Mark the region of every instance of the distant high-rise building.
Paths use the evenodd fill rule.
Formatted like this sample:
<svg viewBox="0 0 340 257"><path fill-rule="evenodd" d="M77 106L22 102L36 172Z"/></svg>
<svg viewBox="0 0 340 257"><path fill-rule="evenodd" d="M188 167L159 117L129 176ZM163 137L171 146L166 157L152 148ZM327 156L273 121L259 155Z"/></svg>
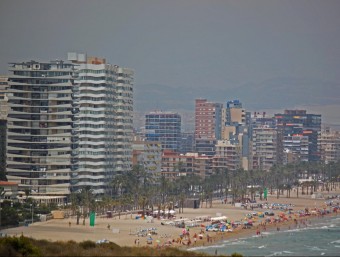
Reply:
<svg viewBox="0 0 340 257"><path fill-rule="evenodd" d="M277 163L278 150L277 146L278 142L277 137L277 130L268 126L259 127L253 128L252 143L252 164L251 168L254 169L269 170L273 165Z"/></svg>
<svg viewBox="0 0 340 257"><path fill-rule="evenodd" d="M160 142L144 141L134 141L133 144L133 157L132 161L133 165L141 165L144 169L147 172L155 176L160 176L161 174L161 169L162 151L162 147Z"/></svg>
<svg viewBox="0 0 340 257"><path fill-rule="evenodd" d="M178 153L180 149L181 129L181 117L178 113L168 112L151 112L145 116L146 120L145 121L145 135L147 141L157 141L161 142L163 151L164 149L172 150Z"/></svg>
<svg viewBox="0 0 340 257"><path fill-rule="evenodd" d="M286 164L290 162L293 161L303 161L307 162L309 157L309 145L308 136L298 135L289 135L283 137L283 143L284 153L285 153L283 157L285 157L283 163ZM292 157L291 161L286 157L287 152L288 153L292 155Z"/></svg>
<svg viewBox="0 0 340 257"><path fill-rule="evenodd" d="M0 76L0 100L3 99L4 99L6 92L6 91L8 87L8 76Z"/></svg>
<svg viewBox="0 0 340 257"><path fill-rule="evenodd" d="M246 170L248 169L249 149L249 134L250 114L242 107L242 103L238 100L234 100L232 101L227 101L225 107L222 112L222 130L221 137L224 142L228 142L228 144L239 147L240 152L242 161L242 167ZM234 164L230 163L229 166L232 167L236 167Z"/></svg>
<svg viewBox="0 0 340 257"><path fill-rule="evenodd" d="M195 102L195 147L196 151L200 154L204 154L208 156L213 156L215 153L215 144L221 137L222 109L223 105L219 103L208 102L206 99L196 99Z"/></svg>
<svg viewBox="0 0 340 257"><path fill-rule="evenodd" d="M0 180L7 180L6 177L6 146L7 128L7 124L8 106L6 92L7 94L8 84L8 77L6 76L0 76Z"/></svg>
<svg viewBox="0 0 340 257"><path fill-rule="evenodd" d="M242 103L238 100L235 100L231 101L227 101L226 105L226 109L225 121L224 125L226 126L237 125L246 124L246 114L245 109L242 108Z"/></svg>
<svg viewBox="0 0 340 257"><path fill-rule="evenodd" d="M214 170L226 170L235 171L242 167L242 155L241 148L242 150L242 145L238 144L231 144L230 141L224 140L219 140L216 145L216 152L213 158L213 162L212 165Z"/></svg>
<svg viewBox="0 0 340 257"><path fill-rule="evenodd" d="M309 146L309 154L308 161L316 161L320 160L320 152L318 146L318 136L321 130L321 115L317 114L307 114L307 110L285 110L283 114L275 114L276 124L278 130L279 136L281 133L281 138L283 139L284 136L290 136L297 135L308 136ZM284 140L279 140L280 144L279 148L282 153L283 151L283 141Z"/></svg>
<svg viewBox="0 0 340 257"><path fill-rule="evenodd" d="M327 128L321 132L320 136L319 141L321 156L321 160L325 163L327 163L336 162L340 160L340 132L338 131L333 131L329 128Z"/></svg>
<svg viewBox="0 0 340 257"><path fill-rule="evenodd" d="M4 120L0 119L0 181L7 181L6 174L6 142L7 132L6 134L7 128L7 120Z"/></svg>
<svg viewBox="0 0 340 257"><path fill-rule="evenodd" d="M194 141L195 143L194 137L194 133L192 132L182 132L181 135L180 144L180 148L179 152L183 154L187 153L191 152L190 153L194 152Z"/></svg>

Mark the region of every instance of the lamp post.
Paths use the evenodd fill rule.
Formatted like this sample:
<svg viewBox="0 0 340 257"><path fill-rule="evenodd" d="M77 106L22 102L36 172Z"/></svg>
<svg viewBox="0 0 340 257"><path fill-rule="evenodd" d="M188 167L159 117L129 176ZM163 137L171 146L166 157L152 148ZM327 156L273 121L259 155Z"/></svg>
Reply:
<svg viewBox="0 0 340 257"><path fill-rule="evenodd" d="M33 204L30 204L31 210L31 224L33 224Z"/></svg>
<svg viewBox="0 0 340 257"><path fill-rule="evenodd" d="M1 207L2 203L2 198L5 194L4 188L2 187L0 187L0 230L2 225L1 219L2 217L1 218L2 205Z"/></svg>

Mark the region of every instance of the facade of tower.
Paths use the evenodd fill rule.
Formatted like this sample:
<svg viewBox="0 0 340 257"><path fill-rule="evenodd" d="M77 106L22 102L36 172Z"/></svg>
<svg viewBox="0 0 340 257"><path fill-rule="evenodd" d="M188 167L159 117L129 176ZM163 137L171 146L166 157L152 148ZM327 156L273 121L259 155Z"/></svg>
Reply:
<svg viewBox="0 0 340 257"><path fill-rule="evenodd" d="M208 102L206 99L196 99L195 102L195 145L196 151L200 154L204 154L208 156L213 156L215 153L215 144L221 137L222 109L223 105L219 103Z"/></svg>
<svg viewBox="0 0 340 257"><path fill-rule="evenodd" d="M309 157L309 145L308 136L298 135L289 135L283 137L283 145L284 151L285 153L289 153L291 154L293 158L291 159L298 161L302 161L307 162ZM285 158L284 164L286 164L290 161L286 161L290 158Z"/></svg>
<svg viewBox="0 0 340 257"><path fill-rule="evenodd" d="M72 174L72 190L76 191L84 186L90 186L94 193L100 194L104 193L108 190L110 182L116 174L131 169L132 163L132 114L133 94L132 81L133 71L121 68L116 65L107 64L105 59L96 57L88 57L84 54L68 53L68 59L77 65L77 69L78 77L75 83L79 84L79 119L77 123L79 135L79 141L78 170Z"/></svg>
<svg viewBox="0 0 340 257"><path fill-rule="evenodd" d="M309 146L309 152L308 161L316 161L320 160L320 152L318 144L318 137L321 131L321 115L317 114L307 114L307 110L285 110L283 114L275 114L275 116L278 132L282 138L285 136L299 135L304 136L308 136ZM280 146L281 150L283 150L283 146Z"/></svg>
<svg viewBox="0 0 340 257"><path fill-rule="evenodd" d="M75 81L75 70L73 64L60 61L42 62L31 61L20 63L12 63L8 70L12 73L9 77L8 102L9 107L7 129L7 148L6 152L7 162L7 177L9 181L17 182L22 190L27 189L32 197L47 196L60 196L63 200L70 192L71 173L77 169L77 157L78 145L74 139L77 133L74 124L76 118L74 114L78 87Z"/></svg>
<svg viewBox="0 0 340 257"><path fill-rule="evenodd" d="M241 168L242 166L242 148L240 144L231 144L230 141L224 140L219 140L216 145L216 152L214 157L213 158L212 156L213 160L212 166L215 171L218 170L224 170L235 171Z"/></svg>
<svg viewBox="0 0 340 257"><path fill-rule="evenodd" d="M319 141L321 156L321 161L322 161L327 164L327 163L336 162L340 160L340 132L338 131L333 131L329 128L325 128L321 133L320 136Z"/></svg>
<svg viewBox="0 0 340 257"><path fill-rule="evenodd" d="M273 165L277 163L278 150L277 145L278 142L277 137L277 130L268 126L260 126L252 129L253 134L252 137L252 169L257 169L264 170L268 171Z"/></svg>
<svg viewBox="0 0 340 257"><path fill-rule="evenodd" d="M6 151L7 119L8 111L7 96L6 96L8 85L8 77L6 76L0 76L0 180L7 180L6 177Z"/></svg>
<svg viewBox="0 0 340 257"><path fill-rule="evenodd" d="M115 173L122 173L132 168L132 154L133 132L133 94L134 72L132 69L118 66L114 66L117 68L116 91L116 102L114 106L114 110L116 114L116 118L115 120L116 124L115 143L116 147L115 164Z"/></svg>
<svg viewBox="0 0 340 257"><path fill-rule="evenodd" d="M157 141L161 142L163 150L167 149L172 151L179 152L180 148L181 132L181 117L178 113L168 112L151 112L145 116L146 120L145 121L145 132L146 132L145 136L147 141Z"/></svg>

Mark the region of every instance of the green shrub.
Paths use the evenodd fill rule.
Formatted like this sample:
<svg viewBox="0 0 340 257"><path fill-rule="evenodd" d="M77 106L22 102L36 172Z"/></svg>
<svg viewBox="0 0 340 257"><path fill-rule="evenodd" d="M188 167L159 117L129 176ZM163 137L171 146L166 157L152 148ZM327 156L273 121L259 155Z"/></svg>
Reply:
<svg viewBox="0 0 340 257"><path fill-rule="evenodd" d="M231 257L243 257L243 255L236 252L234 253L233 254L232 252Z"/></svg>
<svg viewBox="0 0 340 257"><path fill-rule="evenodd" d="M7 252L9 253L4 256L9 256L9 255L13 256L17 256L17 252L18 253L22 256L41 256L40 250L35 246L32 244L28 238L22 236L18 238L14 237L10 237L2 238L0 242L0 244L2 251L9 251Z"/></svg>
<svg viewBox="0 0 340 257"><path fill-rule="evenodd" d="M82 241L84 242L79 243L80 247L83 247L81 248L86 249L95 248L96 246L95 242L88 240L86 241Z"/></svg>

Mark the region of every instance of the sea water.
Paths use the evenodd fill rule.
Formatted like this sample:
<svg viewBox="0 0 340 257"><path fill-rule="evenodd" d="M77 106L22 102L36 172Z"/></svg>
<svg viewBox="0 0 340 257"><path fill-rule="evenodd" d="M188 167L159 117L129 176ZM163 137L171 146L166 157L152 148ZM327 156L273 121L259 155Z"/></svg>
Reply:
<svg viewBox="0 0 340 257"><path fill-rule="evenodd" d="M202 252L214 255L215 253L223 255L230 255L236 252L241 254L244 256L340 256L340 215L336 216L311 219L311 225L307 219L307 227L299 222L300 228L298 226L291 229L283 229L279 231L274 231L262 232L260 236L253 236L236 239L225 240L216 245L192 248L190 251Z"/></svg>

